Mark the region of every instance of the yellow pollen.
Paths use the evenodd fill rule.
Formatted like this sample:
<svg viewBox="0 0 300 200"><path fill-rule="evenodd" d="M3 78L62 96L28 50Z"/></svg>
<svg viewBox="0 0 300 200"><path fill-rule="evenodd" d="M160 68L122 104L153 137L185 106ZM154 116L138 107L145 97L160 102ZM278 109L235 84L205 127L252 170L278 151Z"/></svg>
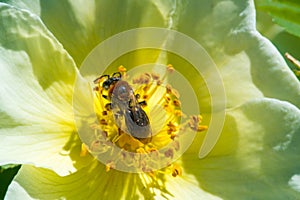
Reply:
<svg viewBox="0 0 300 200"><path fill-rule="evenodd" d="M125 66L120 66L117 72L110 75L103 75L93 81L96 85L94 88L95 99L94 100L94 107L98 122L90 127L94 130L95 135L87 147L82 144L82 155L85 155L88 150L95 154L108 151L114 144L121 149L120 158L127 159L121 151L138 154L157 156L161 156L159 151L169 145L167 150L162 153L164 159L169 160L171 164L173 158L175 158L181 147L178 141L183 133L179 134L179 131L190 129L196 131L203 131L208 128L200 124L202 120L201 116L191 116L188 119L185 114L181 111L181 101L179 100L180 94L170 84L166 84L167 74L175 72L172 65L167 66L166 74L162 76L156 73L144 73L131 78L129 72L127 75ZM173 164L158 172L166 171L174 177L182 175L180 166ZM117 161L111 161L106 162L106 170L107 172L115 168ZM157 172L150 172L146 165L142 168L151 176ZM184 124L180 122L185 119ZM129 165L135 165L134 162ZM143 165L142 161L139 165ZM136 160L140 159L137 156Z"/></svg>
<svg viewBox="0 0 300 200"><path fill-rule="evenodd" d="M128 70L122 65L121 64L118 68L118 71L121 72L126 72Z"/></svg>
<svg viewBox="0 0 300 200"><path fill-rule="evenodd" d="M174 101L173 99L173 103L176 107L180 107L181 106L181 102L177 99L175 99Z"/></svg>
<svg viewBox="0 0 300 200"><path fill-rule="evenodd" d="M154 81L155 80L156 81L160 79L160 75L156 73L152 73L151 75Z"/></svg>
<svg viewBox="0 0 300 200"><path fill-rule="evenodd" d="M123 133L120 137L118 141L117 142L118 145L123 148L129 151L134 151L144 146L144 144L138 140L129 135L130 134Z"/></svg>
<svg viewBox="0 0 300 200"><path fill-rule="evenodd" d="M190 116L190 120L189 120L188 124L191 129L196 131L198 132L207 130L208 127L204 125L200 125L200 124L202 121L202 116Z"/></svg>
<svg viewBox="0 0 300 200"><path fill-rule="evenodd" d="M182 174L182 170L180 166L176 164L174 164L172 170L172 176L175 177L183 175Z"/></svg>

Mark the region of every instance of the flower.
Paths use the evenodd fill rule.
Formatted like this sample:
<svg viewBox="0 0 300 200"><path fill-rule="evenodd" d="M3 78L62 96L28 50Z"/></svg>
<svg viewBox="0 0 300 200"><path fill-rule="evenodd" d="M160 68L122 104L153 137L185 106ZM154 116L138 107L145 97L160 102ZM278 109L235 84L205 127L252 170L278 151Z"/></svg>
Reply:
<svg viewBox="0 0 300 200"><path fill-rule="evenodd" d="M243 199L247 198L262 199L295 199L299 193L299 159L297 159L299 148L300 113L299 108L300 84L273 45L255 30L255 13L253 1L190 1L84 1L42 1L33 3L25 1L10 1L0 4L0 86L1 124L0 135L0 164L23 164L10 186L6 195L7 199L31 198L36 199L94 199L159 198L180 199L188 197L192 199ZM225 124L218 141L209 155L202 159L198 158L199 149L205 139L205 133L198 134L192 145L174 165L170 172L167 170L162 173L127 173L112 169L107 172L107 165L103 165L91 155L81 156L82 146L74 121L72 102L73 90L76 77L80 77L79 68L88 54L98 43L119 32L134 28L151 26L177 30L191 37L205 48L216 64L223 80L227 99ZM209 124L211 115L210 94L205 85L205 81L193 71L186 70L187 63L170 55L155 51L146 53L141 51L125 64L134 66L144 60L148 61L163 60L173 64L174 68L189 78L190 83L196 88L204 124Z"/></svg>

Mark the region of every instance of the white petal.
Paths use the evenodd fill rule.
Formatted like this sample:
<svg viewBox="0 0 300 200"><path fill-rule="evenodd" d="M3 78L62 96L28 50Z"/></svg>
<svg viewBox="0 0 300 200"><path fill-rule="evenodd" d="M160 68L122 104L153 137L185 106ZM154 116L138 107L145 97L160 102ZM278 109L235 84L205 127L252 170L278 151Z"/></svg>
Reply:
<svg viewBox="0 0 300 200"><path fill-rule="evenodd" d="M297 192L288 186L289 181L295 173L298 173L300 164L299 160L300 124L300 110L291 104L286 102L272 99L259 99L250 101L235 109L229 110L225 123L225 128L221 135L220 139L208 157L199 160L196 155L190 154L184 154L183 159L184 169L196 177L201 187L207 191L225 199L243 199L247 198L260 199L297 199Z"/></svg>
<svg viewBox="0 0 300 200"><path fill-rule="evenodd" d="M28 163L52 169L61 174L67 174L79 167L86 164L87 158L83 159L79 157L80 149L80 143L74 132L75 132L72 107L72 90L75 77L77 72L74 62L63 48L41 22L38 17L27 12L19 10L1 3L0 8L1 19L0 24L1 28L0 33L0 83L1 87L0 92L0 116L1 120L0 139L0 164L10 164L8 163L21 164ZM69 151L70 154L61 155L62 150Z"/></svg>
<svg viewBox="0 0 300 200"><path fill-rule="evenodd" d="M75 173L67 176L61 177L56 174L52 171L46 169L33 167L28 165L23 165L8 189L6 196L7 199L14 199L17 197L27 197L30 199L105 199L138 199L138 189L143 189L141 182L137 174L125 173L113 170L106 172L105 170L105 166L96 161L88 166L79 170Z"/></svg>

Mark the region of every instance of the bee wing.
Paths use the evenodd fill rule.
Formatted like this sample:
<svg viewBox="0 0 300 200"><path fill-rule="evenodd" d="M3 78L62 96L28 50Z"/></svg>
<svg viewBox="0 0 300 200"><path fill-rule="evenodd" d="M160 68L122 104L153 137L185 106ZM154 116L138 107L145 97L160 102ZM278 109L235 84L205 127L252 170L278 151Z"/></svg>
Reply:
<svg viewBox="0 0 300 200"><path fill-rule="evenodd" d="M139 139L151 137L152 135L152 133L148 117L144 110L143 109L139 107L138 109L131 109L126 111L125 116L125 123L129 133L134 137Z"/></svg>

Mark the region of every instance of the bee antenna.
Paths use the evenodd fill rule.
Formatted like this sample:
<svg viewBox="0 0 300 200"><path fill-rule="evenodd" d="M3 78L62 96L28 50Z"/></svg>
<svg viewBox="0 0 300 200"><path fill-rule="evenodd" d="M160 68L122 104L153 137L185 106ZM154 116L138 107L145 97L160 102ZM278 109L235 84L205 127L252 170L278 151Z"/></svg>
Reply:
<svg viewBox="0 0 300 200"><path fill-rule="evenodd" d="M100 81L103 77L107 77L108 80L110 77L109 75L103 75L97 78L93 81L95 84L99 83L99 79Z"/></svg>

